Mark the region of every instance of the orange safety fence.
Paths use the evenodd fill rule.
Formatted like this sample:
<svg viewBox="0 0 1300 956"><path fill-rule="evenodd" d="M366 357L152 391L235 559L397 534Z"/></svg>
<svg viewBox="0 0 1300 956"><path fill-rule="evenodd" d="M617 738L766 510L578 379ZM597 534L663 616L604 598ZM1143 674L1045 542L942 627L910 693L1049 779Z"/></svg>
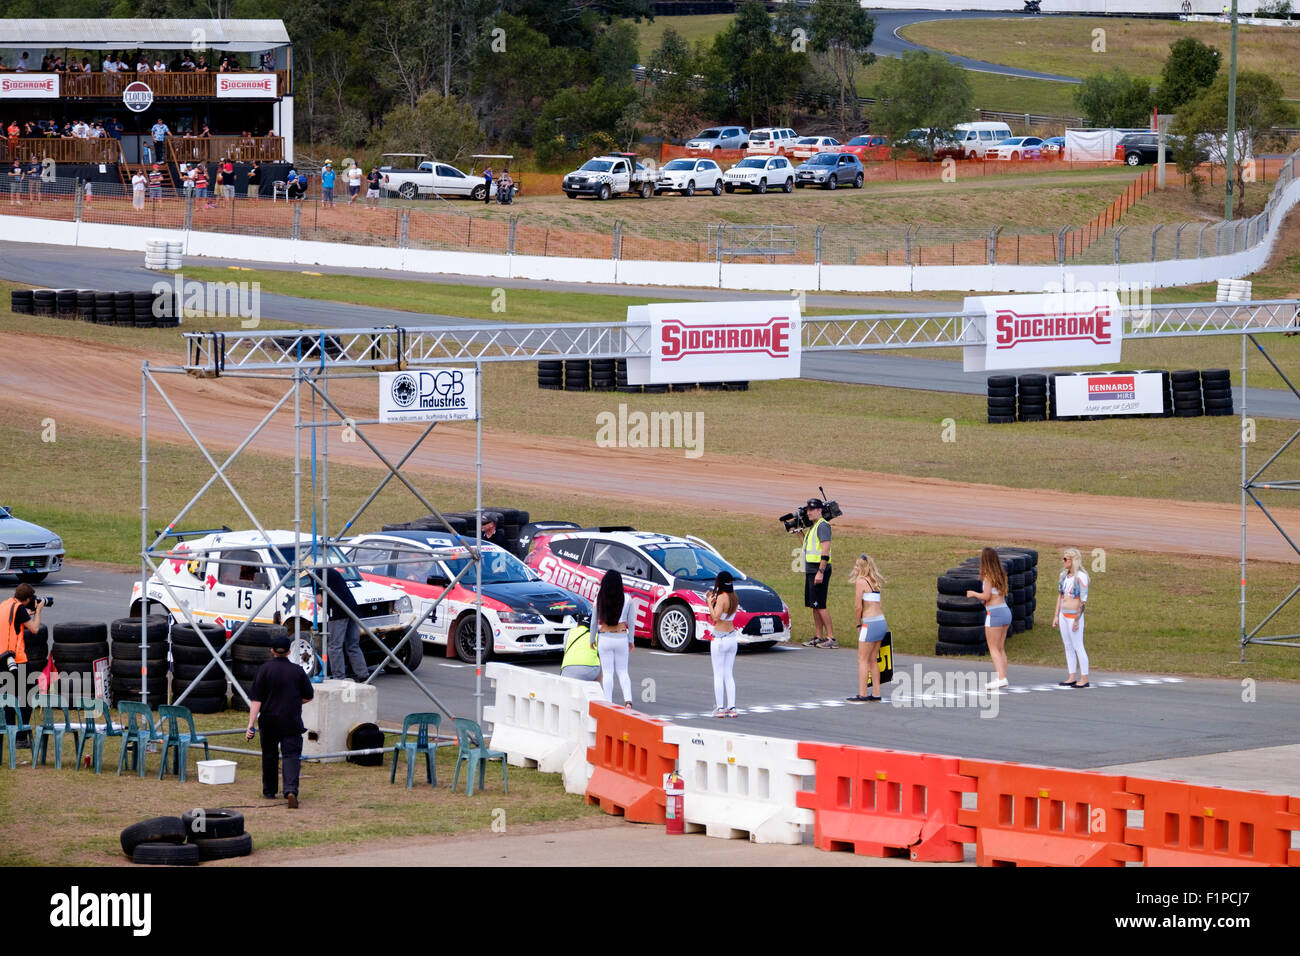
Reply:
<svg viewBox="0 0 1300 956"><path fill-rule="evenodd" d="M1193 785L1182 781L1162 781L1128 777L1127 790L1142 800L1143 827L1128 827L1128 842L1139 848L1144 866L1300 866L1300 850L1292 849L1293 834L1300 832L1300 797Z"/></svg>
<svg viewBox="0 0 1300 956"><path fill-rule="evenodd" d="M624 816L629 822L666 823L666 796L664 792L664 777L675 768L678 755L678 746L664 742L663 730L670 722L605 702L591 701L590 712L596 721L595 745L587 750L587 761L594 767L584 796L588 804L599 805L605 813Z"/></svg>
<svg viewBox="0 0 1300 956"><path fill-rule="evenodd" d="M958 773L958 758L819 743L799 743L798 757L816 761L815 789L795 794L798 807L814 810L815 845L821 850L853 849L856 854L878 856L904 855L915 861L961 862L965 844L976 840L975 831L958 823L962 794L974 790L974 782Z"/></svg>
<svg viewBox="0 0 1300 956"><path fill-rule="evenodd" d="M959 822L975 829L976 861L978 866L1118 866L1141 860L1141 849L1126 842L1127 811L1141 809L1141 798L1125 790L1125 776L1012 763L961 759L958 772L974 778L978 807L960 811Z"/></svg>

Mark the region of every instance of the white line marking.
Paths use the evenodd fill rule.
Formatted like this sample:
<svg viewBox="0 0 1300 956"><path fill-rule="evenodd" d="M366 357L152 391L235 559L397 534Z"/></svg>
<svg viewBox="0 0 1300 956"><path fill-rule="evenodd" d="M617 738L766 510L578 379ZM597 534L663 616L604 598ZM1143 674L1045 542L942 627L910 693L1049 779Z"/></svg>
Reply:
<svg viewBox="0 0 1300 956"><path fill-rule="evenodd" d="M817 709L822 705L818 702L805 702L797 705L798 709Z"/></svg>
<svg viewBox="0 0 1300 956"><path fill-rule="evenodd" d="M674 658L681 656L674 653L662 651L650 651L649 653L654 656L658 656Z"/></svg>
<svg viewBox="0 0 1300 956"><path fill-rule="evenodd" d="M471 665L465 664L451 663L443 662L439 662L439 666L450 668L463 668Z"/></svg>
<svg viewBox="0 0 1300 956"><path fill-rule="evenodd" d="M828 708L841 707L846 705L847 701L823 701L820 705Z"/></svg>
<svg viewBox="0 0 1300 956"><path fill-rule="evenodd" d="M1130 680L1121 680L1116 683L1122 686L1139 686L1139 682Z"/></svg>
<svg viewBox="0 0 1300 956"><path fill-rule="evenodd" d="M1103 687L1112 688L1118 685L1114 682L1106 681L1098 682L1098 686Z"/></svg>
<svg viewBox="0 0 1300 956"><path fill-rule="evenodd" d="M1011 687L1007 689L1012 693L1022 694L1031 692L1030 688L1016 687ZM979 692L975 692L978 694Z"/></svg>
<svg viewBox="0 0 1300 956"><path fill-rule="evenodd" d="M791 711L797 708L795 705L785 704L772 705L773 710L780 711Z"/></svg>

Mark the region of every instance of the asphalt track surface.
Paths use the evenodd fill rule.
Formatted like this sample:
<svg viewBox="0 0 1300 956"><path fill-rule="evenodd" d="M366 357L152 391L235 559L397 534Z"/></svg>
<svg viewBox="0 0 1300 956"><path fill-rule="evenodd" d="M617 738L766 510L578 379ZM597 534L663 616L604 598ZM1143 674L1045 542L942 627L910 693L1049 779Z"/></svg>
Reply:
<svg viewBox="0 0 1300 956"><path fill-rule="evenodd" d="M67 249L47 245L0 242L0 277L37 286L62 287L69 282L69 266L76 264L76 284L81 288L115 289L148 288L161 279L171 280L143 267L140 254L115 250ZM961 362L895 355L885 351L806 353L802 363L802 377L817 380L977 395L986 392L986 373L962 371ZM260 299L263 318L298 324L305 327L366 328L389 326L470 326L491 324L484 321L441 314L419 313L323 301L266 293ZM729 301L779 298L777 293L619 286L388 272L383 270L316 268L312 270L334 275L351 275L471 286L479 288L523 288L576 293L618 295L639 301L669 297L699 301ZM960 301L903 299L878 296L835 296L807 294L806 306L844 311L937 312L961 311ZM1263 418L1300 419L1300 401L1280 389L1249 389L1246 395L1250 414ZM215 267L250 264L237 260L197 259L196 264ZM301 272L298 266L268 265L262 268L276 271ZM1233 388L1234 403L1241 406L1241 388Z"/></svg>
<svg viewBox="0 0 1300 956"><path fill-rule="evenodd" d="M713 718L712 676L708 653L671 654L638 645L631 655L630 669L636 709L683 724L754 734L1053 765L1079 769L1293 744L1300 721L1300 684L1277 682L1260 683L1253 703L1242 702L1242 679L1252 676L1247 664L1236 679L1202 679L1153 674L1118 674L1095 668L1090 678L1098 685L1088 691L1057 687L1065 668L1016 666L1014 636L1009 643L1011 689L984 695L970 692L992 676L984 658L896 658L893 689L899 698L882 704L853 704L842 699L856 692L856 653L852 649L820 650L798 646L740 653L735 668L740 717L729 721ZM55 606L44 613L45 621L109 620L126 615L134 574L74 563L39 586L40 593L55 597ZM426 644L426 656L417 673L443 707L457 715L477 715L479 703L492 704L492 684L482 679L483 698L475 698L475 666L440 656L443 650ZM431 708L430 699L403 675L376 677L381 719L396 722L407 713ZM550 673L559 673L554 656L521 664ZM10 578L0 578L0 590L12 585ZM1235 659L1234 649L1225 645L1224 656ZM232 727L244 717L231 715Z"/></svg>

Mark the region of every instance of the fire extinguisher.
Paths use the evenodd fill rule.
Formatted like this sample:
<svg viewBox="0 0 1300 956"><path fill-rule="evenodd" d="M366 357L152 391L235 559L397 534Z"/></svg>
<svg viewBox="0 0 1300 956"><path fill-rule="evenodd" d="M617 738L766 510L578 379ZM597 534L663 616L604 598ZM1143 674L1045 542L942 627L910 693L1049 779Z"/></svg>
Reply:
<svg viewBox="0 0 1300 956"><path fill-rule="evenodd" d="M666 812L666 833L670 835L684 834L684 780L675 768L665 778Z"/></svg>

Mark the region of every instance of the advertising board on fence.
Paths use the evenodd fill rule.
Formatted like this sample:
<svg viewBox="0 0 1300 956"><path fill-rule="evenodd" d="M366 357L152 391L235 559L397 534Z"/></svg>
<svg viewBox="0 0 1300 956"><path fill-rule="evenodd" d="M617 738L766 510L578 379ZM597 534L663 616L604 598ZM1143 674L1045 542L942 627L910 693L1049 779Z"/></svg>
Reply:
<svg viewBox="0 0 1300 956"><path fill-rule="evenodd" d="M965 328L964 371L1073 366L1084 364L1111 364L1121 361L1122 313L1118 297L1114 289L1023 295L966 297L962 311L981 313L979 317L967 318Z"/></svg>
<svg viewBox="0 0 1300 956"><path fill-rule="evenodd" d="M628 322L650 322L650 357L627 359L628 383L635 385L799 378L801 367L801 315L797 299L767 301L684 303L665 303L628 307Z"/></svg>
<svg viewBox="0 0 1300 956"><path fill-rule="evenodd" d="M474 368L439 368L386 373L380 373L379 394L379 419L384 423L430 421L473 420L478 416L476 372Z"/></svg>
<svg viewBox="0 0 1300 956"><path fill-rule="evenodd" d="M1164 412L1164 392L1162 376L1159 372L1147 373L1092 373L1072 375L1058 375L1055 379L1054 407L1058 416L1100 416L1107 415L1158 414Z"/></svg>

